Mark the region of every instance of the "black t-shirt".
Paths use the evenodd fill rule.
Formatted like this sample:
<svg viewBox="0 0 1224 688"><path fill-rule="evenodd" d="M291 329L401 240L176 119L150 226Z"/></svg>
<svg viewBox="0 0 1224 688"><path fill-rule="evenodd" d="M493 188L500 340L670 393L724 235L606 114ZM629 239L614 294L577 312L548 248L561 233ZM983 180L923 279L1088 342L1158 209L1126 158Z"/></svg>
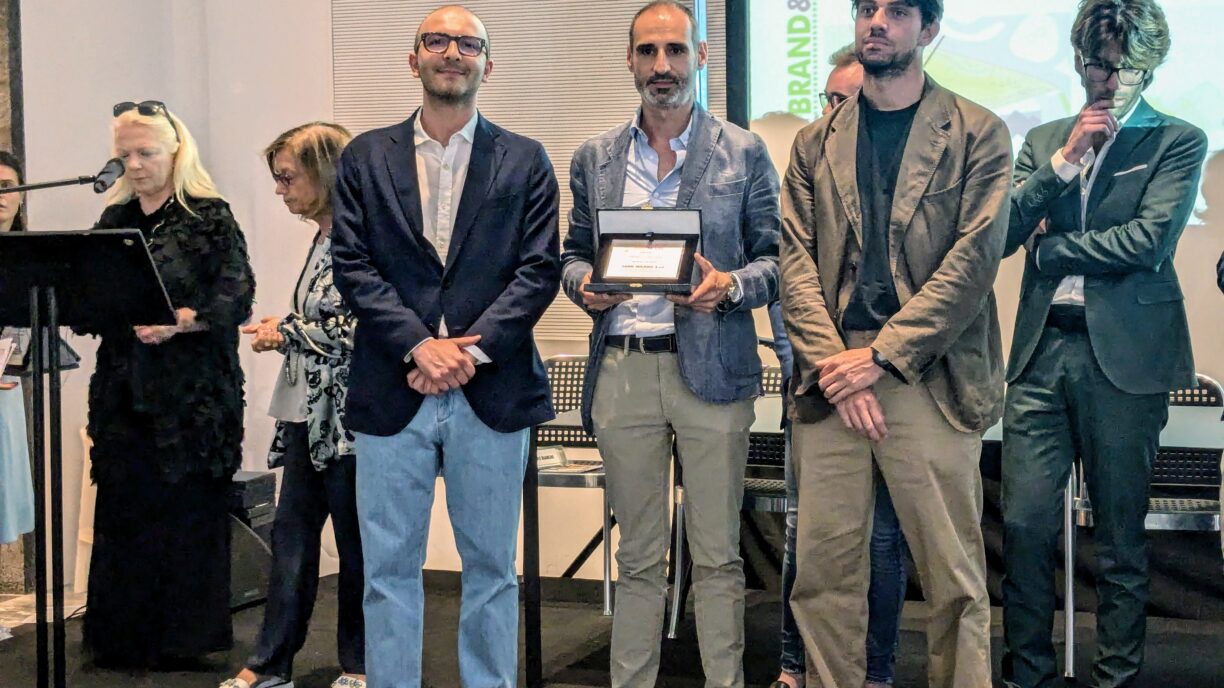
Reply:
<svg viewBox="0 0 1224 688"><path fill-rule="evenodd" d="M908 138L919 103L901 110L891 111L876 110L860 95L860 115L856 165L862 218L863 242L855 285L842 319L843 329L853 331L879 330L900 307L891 272L888 242L890 218L896 182Z"/></svg>

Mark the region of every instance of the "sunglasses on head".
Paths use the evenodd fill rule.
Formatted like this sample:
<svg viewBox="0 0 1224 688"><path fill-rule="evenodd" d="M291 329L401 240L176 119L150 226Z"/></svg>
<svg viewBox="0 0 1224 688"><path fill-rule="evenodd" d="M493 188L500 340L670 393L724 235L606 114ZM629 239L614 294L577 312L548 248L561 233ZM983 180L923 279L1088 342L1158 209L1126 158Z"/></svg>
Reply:
<svg viewBox="0 0 1224 688"><path fill-rule="evenodd" d="M148 100L137 103L132 101L126 101L118 103L113 106L113 116L117 117L124 113L135 109L139 114L151 117L159 114L165 117L170 124L175 133L176 141L180 140L177 128L170 117L168 109L164 102L155 100Z"/></svg>
<svg viewBox="0 0 1224 688"><path fill-rule="evenodd" d="M458 36L437 32L427 32L420 35L417 42L417 48L423 46L429 52L437 54L446 53L452 41L456 44L459 54L468 57L475 57L487 50L487 40L476 36Z"/></svg>

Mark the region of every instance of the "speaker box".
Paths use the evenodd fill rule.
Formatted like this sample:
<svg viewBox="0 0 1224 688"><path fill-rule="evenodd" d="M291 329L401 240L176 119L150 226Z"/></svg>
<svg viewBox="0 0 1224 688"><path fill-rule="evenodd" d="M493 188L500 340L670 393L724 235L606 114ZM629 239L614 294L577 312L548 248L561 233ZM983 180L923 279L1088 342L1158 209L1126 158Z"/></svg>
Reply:
<svg viewBox="0 0 1224 688"><path fill-rule="evenodd" d="M230 521L231 533L231 563L230 606L232 610L248 606L266 600L272 559L270 547L253 529L231 513Z"/></svg>
<svg viewBox="0 0 1224 688"><path fill-rule="evenodd" d="M271 565L271 531L275 516L275 476L272 472L238 471L234 476L230 493L231 533L231 566L230 609L237 609L264 601L266 597Z"/></svg>

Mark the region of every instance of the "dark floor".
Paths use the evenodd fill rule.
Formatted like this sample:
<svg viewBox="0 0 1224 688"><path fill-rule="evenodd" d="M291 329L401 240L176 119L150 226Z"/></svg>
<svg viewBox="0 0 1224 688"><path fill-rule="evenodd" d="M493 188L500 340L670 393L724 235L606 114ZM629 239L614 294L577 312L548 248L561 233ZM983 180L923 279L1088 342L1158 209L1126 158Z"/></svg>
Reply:
<svg viewBox="0 0 1224 688"><path fill-rule="evenodd" d="M608 686L607 666L610 619L601 615L596 586L585 583L545 581L544 596L552 601L544 609L545 676L552 686ZM1149 626L1146 669L1134 688L1217 688L1224 685L1224 622L1152 620ZM217 653L195 671L155 672L136 677L79 665L80 621L72 620L68 625L69 685L75 688L131 687L152 688L213 688L236 669L249 651L262 616L262 605L240 611L233 617L237 646L227 654ZM425 684L433 686L457 686L454 641L458 617L458 600L452 580L444 575L431 577L426 607ZM297 658L295 683L296 688L326 688L339 672L334 653L335 607L335 577L322 580L319 593L320 601L306 646ZM748 596L745 671L749 685L765 686L776 676L778 603L770 593L754 592ZM665 642L659 685L677 688L698 688L703 685L691 610L678 640ZM35 638L32 625L18 628L14 639L0 642L0 688L23 688L34 684ZM898 657L898 686L909 688L925 686L921 603L908 603ZM1075 621L1081 631L1078 656L1081 675L1086 676L1093 649L1092 615L1081 615ZM997 668L1000 640L997 622L992 635Z"/></svg>

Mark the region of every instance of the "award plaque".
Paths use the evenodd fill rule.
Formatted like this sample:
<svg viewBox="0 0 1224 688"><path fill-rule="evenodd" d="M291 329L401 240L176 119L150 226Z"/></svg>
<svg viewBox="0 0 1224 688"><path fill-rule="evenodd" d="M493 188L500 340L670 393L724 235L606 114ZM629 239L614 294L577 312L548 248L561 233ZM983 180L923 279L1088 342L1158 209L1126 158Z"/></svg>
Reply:
<svg viewBox="0 0 1224 688"><path fill-rule="evenodd" d="M693 266L700 235L700 211L696 209L632 209L602 209L598 211L599 229L599 242L593 274L586 290L595 293L688 294L692 289Z"/></svg>

